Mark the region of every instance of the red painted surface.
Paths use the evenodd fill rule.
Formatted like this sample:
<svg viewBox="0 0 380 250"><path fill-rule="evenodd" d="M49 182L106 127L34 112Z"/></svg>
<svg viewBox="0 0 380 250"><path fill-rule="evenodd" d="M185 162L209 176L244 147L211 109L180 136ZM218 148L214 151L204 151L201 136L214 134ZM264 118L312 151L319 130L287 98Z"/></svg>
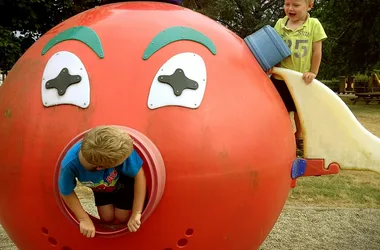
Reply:
<svg viewBox="0 0 380 250"><path fill-rule="evenodd" d="M304 176L318 176L325 175L338 174L340 170L340 167L338 163L330 163L327 169L325 167L325 160L323 159L306 159L306 170Z"/></svg>
<svg viewBox="0 0 380 250"><path fill-rule="evenodd" d="M318 176L327 175L338 174L340 170L340 165L337 163L330 163L328 167L329 168L325 168L325 160L323 159L310 159L306 158L306 164L305 173L301 176L297 178L303 177L312 176ZM297 183L297 179L298 178L292 180L291 184L291 188L295 188Z"/></svg>
<svg viewBox="0 0 380 250"><path fill-rule="evenodd" d="M207 17L178 6L160 3L134 3L130 2L100 7L78 15L62 23L40 38L20 59L9 74L5 82L0 88L0 110L4 115L0 115L0 184L0 222L19 249L122 249L147 250L177 249L182 248L192 250L245 250L258 248L271 230L281 212L291 186L290 169L295 156L294 136L288 114L277 92L242 39ZM159 193L159 185L164 185L161 199L156 199L158 205L144 214L142 228L135 234L120 232L112 238L99 234L93 239L87 239L80 234L78 227L56 198L56 165L63 150L75 137L94 126L102 124L115 124L132 129L145 136L137 137L137 141L148 138L152 151L156 147L164 164L166 179L161 179L161 184L150 182L152 193ZM146 105L151 84L157 71L168 59L177 54L190 51L196 53L204 59L207 69L207 85L203 101L198 110L174 106L151 110ZM43 71L49 58L58 51L69 51L77 55L83 62L89 75L91 88L91 105L86 109L68 105L45 108L41 101L41 84ZM146 61L142 60L143 52L150 41L160 30L173 26L181 25L196 29L210 37L216 45L217 54L213 55L203 45L189 41L175 42L163 48ZM77 25L87 25L98 33L102 41L105 55L104 59L100 59L84 44L77 41L67 41L57 44L42 57L41 52L46 42L59 32ZM146 159L155 155L144 155Z"/></svg>

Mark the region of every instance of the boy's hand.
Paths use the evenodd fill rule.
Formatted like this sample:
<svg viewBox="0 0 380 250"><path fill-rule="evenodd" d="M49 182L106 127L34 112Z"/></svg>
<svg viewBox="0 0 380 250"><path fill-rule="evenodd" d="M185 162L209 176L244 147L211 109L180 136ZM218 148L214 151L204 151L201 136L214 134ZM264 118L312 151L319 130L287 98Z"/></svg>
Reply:
<svg viewBox="0 0 380 250"><path fill-rule="evenodd" d="M85 220L80 220L80 233L89 238L91 238L95 236L95 227L91 219L83 219Z"/></svg>
<svg viewBox="0 0 380 250"><path fill-rule="evenodd" d="M140 227L141 223L140 219L141 221L141 213L133 213L130 218L128 222L128 228L130 232L136 232Z"/></svg>
<svg viewBox="0 0 380 250"><path fill-rule="evenodd" d="M317 75L312 72L306 72L302 75L304 76L302 77L306 84L310 84L316 77L316 76Z"/></svg>

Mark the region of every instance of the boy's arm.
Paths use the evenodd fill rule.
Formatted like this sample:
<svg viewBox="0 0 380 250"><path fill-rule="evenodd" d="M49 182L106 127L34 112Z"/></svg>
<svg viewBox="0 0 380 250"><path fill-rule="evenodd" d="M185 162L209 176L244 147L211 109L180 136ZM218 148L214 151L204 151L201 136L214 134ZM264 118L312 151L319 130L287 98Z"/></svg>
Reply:
<svg viewBox="0 0 380 250"><path fill-rule="evenodd" d="M73 191L71 194L67 195L66 196L61 194L61 196L64 201L69 208L74 214L79 221L91 220L90 219L90 218L86 211L83 208L75 192Z"/></svg>
<svg viewBox="0 0 380 250"><path fill-rule="evenodd" d="M312 47L312 56L311 67L310 72L315 73L313 74L318 75L320 65L322 57L322 41L320 40L321 41L313 42Z"/></svg>
<svg viewBox="0 0 380 250"><path fill-rule="evenodd" d="M66 166L66 168L62 169L60 173L60 177L58 182L59 186L60 194L62 198L66 204L71 210L75 215L78 220L82 219L86 219L89 218L87 214L84 210L74 190L76 186L75 172L71 166Z"/></svg>
<svg viewBox="0 0 380 250"><path fill-rule="evenodd" d="M61 170L59 181L59 185L60 195L65 203L68 207L74 214L78 221L79 221L80 233L87 237L95 237L95 228L93 223L89 216L83 208L74 190L76 185L75 174L73 170L70 166L66 166L63 170Z"/></svg>
<svg viewBox="0 0 380 250"><path fill-rule="evenodd" d="M61 195L62 198L69 208L74 214L78 220L79 222L80 229L80 233L87 237L94 237L95 235L95 227L91 219L84 209L83 208L75 192L74 191L68 195Z"/></svg>
<svg viewBox="0 0 380 250"><path fill-rule="evenodd" d="M132 215L135 214L141 214L143 210L144 203L146 194L146 179L144 171L142 167L141 167L139 171L135 177L134 192L134 198L132 210Z"/></svg>

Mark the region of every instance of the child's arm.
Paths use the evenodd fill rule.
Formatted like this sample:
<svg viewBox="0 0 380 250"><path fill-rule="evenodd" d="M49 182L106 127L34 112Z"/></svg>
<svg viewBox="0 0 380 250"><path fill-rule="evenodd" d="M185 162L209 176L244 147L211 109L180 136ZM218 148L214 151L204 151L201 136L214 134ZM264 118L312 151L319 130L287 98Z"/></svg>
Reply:
<svg viewBox="0 0 380 250"><path fill-rule="evenodd" d="M75 192L72 192L72 193L66 196L61 194L62 199L63 199L66 204L74 214L79 221L83 220L90 219L88 215L84 209L83 208Z"/></svg>
<svg viewBox="0 0 380 250"><path fill-rule="evenodd" d="M303 80L308 84L312 82L316 77L318 73L321 61L322 55L322 41L320 40L321 41L313 42L312 49L312 51L311 68L309 72L305 72L303 75Z"/></svg>
<svg viewBox="0 0 380 250"><path fill-rule="evenodd" d="M134 192L134 199L132 211L132 214L139 213L141 214L143 209L146 193L146 179L145 174L143 168L141 168L135 177Z"/></svg>
<svg viewBox="0 0 380 250"><path fill-rule="evenodd" d="M145 174L143 168L140 168L140 169L136 176L135 175L134 194L134 198L132 210L132 214L128 224L129 229L133 232L137 231L141 224L140 220L143 209L146 193L146 179Z"/></svg>
<svg viewBox="0 0 380 250"><path fill-rule="evenodd" d="M311 72L315 74L316 75L318 75L320 65L322 57L322 41L316 41L318 42L314 42L312 46L312 55L311 68Z"/></svg>
<svg viewBox="0 0 380 250"><path fill-rule="evenodd" d="M80 223L80 231L84 236L91 237L95 237L95 228L92 221L86 212L83 208L74 190L76 185L75 172L70 166L65 167L67 168L62 169L59 180L59 184L60 194L63 200L69 208L74 214Z"/></svg>
<svg viewBox="0 0 380 250"><path fill-rule="evenodd" d="M80 232L85 236L90 237L94 237L95 235L95 228L93 223L86 211L83 208L75 192L72 192L72 193L66 196L61 194L61 196L64 201L69 208L74 214L80 223Z"/></svg>

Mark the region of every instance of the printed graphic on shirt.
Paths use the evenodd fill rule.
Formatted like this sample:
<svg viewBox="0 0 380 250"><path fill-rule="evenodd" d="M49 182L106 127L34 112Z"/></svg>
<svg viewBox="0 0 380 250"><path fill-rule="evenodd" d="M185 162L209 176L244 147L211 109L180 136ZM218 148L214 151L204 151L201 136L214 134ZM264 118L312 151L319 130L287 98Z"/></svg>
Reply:
<svg viewBox="0 0 380 250"><path fill-rule="evenodd" d="M93 183L92 181L88 181L81 183L87 187L91 188L93 191L100 192L112 192L115 190L117 181L118 181L119 177L118 173L115 168L111 173L108 174L107 171L104 171L104 175L102 180L101 180L97 183Z"/></svg>
<svg viewBox="0 0 380 250"><path fill-rule="evenodd" d="M285 39L286 42L288 46L293 52L294 56L298 58L301 58L306 56L308 52L308 46L309 40L298 40L300 39L295 40L295 45L293 49L292 46L292 40L288 39Z"/></svg>

